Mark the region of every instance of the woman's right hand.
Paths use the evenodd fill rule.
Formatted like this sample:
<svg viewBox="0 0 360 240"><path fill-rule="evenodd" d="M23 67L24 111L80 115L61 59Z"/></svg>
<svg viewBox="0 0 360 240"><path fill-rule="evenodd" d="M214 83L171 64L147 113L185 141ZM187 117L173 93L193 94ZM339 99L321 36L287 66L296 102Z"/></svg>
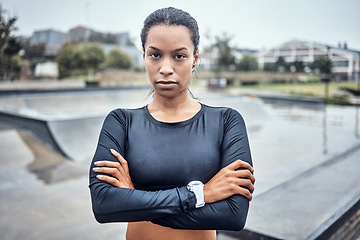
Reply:
<svg viewBox="0 0 360 240"><path fill-rule="evenodd" d="M98 161L93 164L96 166L93 170L95 172L109 174L107 175L97 175L97 178L101 180L109 183L116 187L134 189L134 186L131 179L127 161L124 159L122 155L113 149L110 149L111 153L118 159L118 162L109 161L103 160L105 161Z"/></svg>
<svg viewBox="0 0 360 240"><path fill-rule="evenodd" d="M254 188L255 178L253 175L254 170L249 163L245 162L241 160L236 160L227 166L223 168L208 182L204 186L204 197L205 203L210 203L222 200L236 194L239 194L247 198L251 201Z"/></svg>

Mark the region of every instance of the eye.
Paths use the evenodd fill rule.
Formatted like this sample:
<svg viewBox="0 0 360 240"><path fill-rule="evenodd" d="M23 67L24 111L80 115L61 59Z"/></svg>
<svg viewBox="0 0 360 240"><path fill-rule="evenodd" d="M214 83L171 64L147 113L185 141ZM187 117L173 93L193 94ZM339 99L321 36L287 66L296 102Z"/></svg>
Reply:
<svg viewBox="0 0 360 240"><path fill-rule="evenodd" d="M186 58L186 55L182 54L175 54L174 58L177 60L180 60Z"/></svg>
<svg viewBox="0 0 360 240"><path fill-rule="evenodd" d="M149 56L155 58L160 58L160 54L158 53L150 53Z"/></svg>

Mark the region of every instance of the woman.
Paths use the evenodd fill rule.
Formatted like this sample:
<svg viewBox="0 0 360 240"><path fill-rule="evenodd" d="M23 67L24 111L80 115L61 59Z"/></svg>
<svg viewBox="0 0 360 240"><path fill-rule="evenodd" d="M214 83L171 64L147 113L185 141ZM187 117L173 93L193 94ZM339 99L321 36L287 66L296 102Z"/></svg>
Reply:
<svg viewBox="0 0 360 240"><path fill-rule="evenodd" d="M192 73L199 59L199 35L197 23L187 12L173 8L165 8L156 11L149 15L145 21L141 36L145 65L149 79L154 90L154 95L151 103L139 109L116 109L107 116L100 134L98 145L90 170L90 186L94 215L99 222L129 222L126 235L126 239L185 239L189 240L196 239L212 240L216 238L215 229L241 230L244 226L254 186L254 181L250 150L244 121L238 112L230 108L210 107L195 101L187 92Z"/></svg>

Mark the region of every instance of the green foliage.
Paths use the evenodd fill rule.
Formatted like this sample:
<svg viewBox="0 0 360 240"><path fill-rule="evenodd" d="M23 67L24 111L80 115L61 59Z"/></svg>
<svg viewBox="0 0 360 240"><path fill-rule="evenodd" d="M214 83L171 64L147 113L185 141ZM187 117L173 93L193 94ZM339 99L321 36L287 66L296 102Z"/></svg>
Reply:
<svg viewBox="0 0 360 240"><path fill-rule="evenodd" d="M88 43L81 45L69 44L65 44L59 52L56 58L56 61L58 64L60 72L60 77L65 77L70 75L70 74L74 75L83 73L86 71L93 71L99 69L100 65L104 62L105 58L103 51L99 44L93 43Z"/></svg>
<svg viewBox="0 0 360 240"><path fill-rule="evenodd" d="M236 69L242 71L254 71L258 70L258 62L256 58L256 57L246 55L246 56L243 57L236 66Z"/></svg>
<svg viewBox="0 0 360 240"><path fill-rule="evenodd" d="M304 72L304 66L305 68L303 61L302 61L297 60L295 61L291 64L290 65L295 67L295 72Z"/></svg>
<svg viewBox="0 0 360 240"><path fill-rule="evenodd" d="M277 70L275 63L265 63L264 66L263 70L267 72L276 72Z"/></svg>
<svg viewBox="0 0 360 240"><path fill-rule="evenodd" d="M6 55L4 54L2 58L2 71L6 79L11 79L18 78L18 76L21 70L21 57L18 55L17 54L13 55Z"/></svg>
<svg viewBox="0 0 360 240"><path fill-rule="evenodd" d="M90 69L95 70L99 68L100 64L104 62L105 58L105 56L102 49L100 45L96 43L89 43L82 45L81 49L82 59L84 60L84 64L85 68L89 70Z"/></svg>
<svg viewBox="0 0 360 240"><path fill-rule="evenodd" d="M10 36L7 40L6 44L3 50L3 53L1 57L1 72L3 73L4 77L8 79L12 79L21 72L21 59L19 55L18 54L21 49L22 49L22 45L20 41L17 38Z"/></svg>
<svg viewBox="0 0 360 240"><path fill-rule="evenodd" d="M218 55L217 64L219 68L219 70L230 70L232 65L233 67L235 64L235 58L232 54L231 52L231 48L229 42L231 41L231 37L229 37L225 34L224 33L222 37L215 37L215 42L214 46L218 49Z"/></svg>
<svg viewBox="0 0 360 240"><path fill-rule="evenodd" d="M277 61L275 63L275 69L276 67L277 71L282 72L287 72L289 69L289 65L285 60L283 57L279 57Z"/></svg>
<svg viewBox="0 0 360 240"><path fill-rule="evenodd" d="M7 41L7 43L4 49L3 53L10 56L13 56L19 53L19 52L22 48L23 47L21 42L16 38L12 36L10 36Z"/></svg>
<svg viewBox="0 0 360 240"><path fill-rule="evenodd" d="M114 48L107 54L105 64L107 68L122 69L129 69L132 65L132 61L130 56L126 53L120 49Z"/></svg>
<svg viewBox="0 0 360 240"><path fill-rule="evenodd" d="M303 61L296 60L293 62L286 62L284 58L283 57L279 57L275 63L266 63L265 62L263 71L274 72L304 72L304 66L305 68Z"/></svg>
<svg viewBox="0 0 360 240"><path fill-rule="evenodd" d="M332 63L330 59L327 59L323 57L321 57L316 59L315 59L313 63L310 64L310 68L313 70L317 70L321 73L319 74L331 74L332 72Z"/></svg>
<svg viewBox="0 0 360 240"><path fill-rule="evenodd" d="M16 17L11 17L7 19L5 17L3 13L7 11L3 9L1 3L0 6L0 77L4 77L2 76L7 75L8 72L2 72L5 70L9 70L11 73L12 69L2 65L6 64L6 63L2 61L8 61L12 63L11 57L8 56L15 56L9 53L6 57L3 52L5 46L8 42L8 39L12 31L16 29L15 24L15 23L17 19ZM10 66L11 68L11 63Z"/></svg>
<svg viewBox="0 0 360 240"><path fill-rule="evenodd" d="M72 72L78 69L76 67L77 65L75 56L77 53L78 49L76 45L72 44L65 44L59 52L56 58L56 61L58 65L60 73L60 75L65 72Z"/></svg>

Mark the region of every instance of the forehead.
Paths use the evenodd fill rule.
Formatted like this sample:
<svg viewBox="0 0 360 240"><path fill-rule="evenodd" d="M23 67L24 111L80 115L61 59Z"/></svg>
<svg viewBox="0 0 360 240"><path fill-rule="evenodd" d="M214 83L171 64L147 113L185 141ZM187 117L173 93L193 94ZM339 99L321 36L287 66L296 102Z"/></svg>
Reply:
<svg viewBox="0 0 360 240"><path fill-rule="evenodd" d="M194 49L193 41L192 43L190 30L186 27L181 25L180 26L174 25L169 26L167 25L158 25L151 27L148 33L145 45L145 50L150 46L155 47L161 49L169 49L173 48L176 49L186 47L189 51Z"/></svg>

